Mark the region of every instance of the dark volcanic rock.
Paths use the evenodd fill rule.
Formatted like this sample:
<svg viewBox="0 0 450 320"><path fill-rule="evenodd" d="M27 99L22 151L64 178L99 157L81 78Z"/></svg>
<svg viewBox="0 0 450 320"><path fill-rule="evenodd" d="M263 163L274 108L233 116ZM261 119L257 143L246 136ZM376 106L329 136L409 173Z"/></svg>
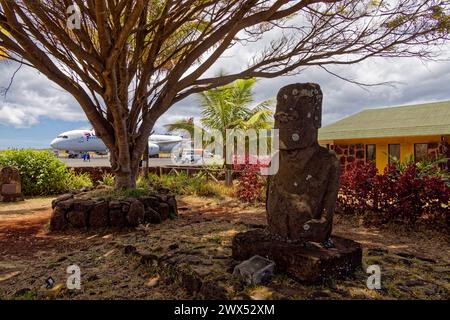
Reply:
<svg viewBox="0 0 450 320"><path fill-rule="evenodd" d="M159 213L162 221L164 221L168 219L170 214L170 208L168 204L163 202L161 202L159 208Z"/></svg>
<svg viewBox="0 0 450 320"><path fill-rule="evenodd" d="M75 199L73 205L73 210L76 211L85 212L89 212L92 208L94 205L94 201L90 200L80 199Z"/></svg>
<svg viewBox="0 0 450 320"><path fill-rule="evenodd" d="M145 208L143 204L139 201L138 200L134 200L131 204L127 215L127 220L129 225L132 226L136 226L143 222L144 221L145 213Z"/></svg>
<svg viewBox="0 0 450 320"><path fill-rule="evenodd" d="M150 223L157 224L161 223L161 217L159 213L151 208L147 208L145 212L145 221Z"/></svg>
<svg viewBox="0 0 450 320"><path fill-rule="evenodd" d="M90 214L89 222L89 226L92 228L99 228L108 226L109 223L108 218L108 210L109 212L108 203L105 201L101 201L103 202L96 203L93 207Z"/></svg>
<svg viewBox="0 0 450 320"><path fill-rule="evenodd" d="M185 272L181 272L181 283L182 285L190 295L191 295L199 291L202 284L201 280L198 276L193 274L187 271Z"/></svg>
<svg viewBox="0 0 450 320"><path fill-rule="evenodd" d="M60 202L68 200L73 198L73 194L68 193L60 196L52 201L52 209L54 209Z"/></svg>
<svg viewBox="0 0 450 320"><path fill-rule="evenodd" d="M157 197L153 196L142 196L144 197L140 197L139 199L144 205L146 209L151 208L155 210L157 210L159 207L159 201Z"/></svg>
<svg viewBox="0 0 450 320"><path fill-rule="evenodd" d="M65 218L65 213L63 209L57 208L53 211L50 222L50 230L52 231L56 231L63 230L66 226L67 222Z"/></svg>
<svg viewBox="0 0 450 320"><path fill-rule="evenodd" d="M82 211L70 211L67 215L67 219L71 226L75 228L83 228L87 227L86 218L86 213Z"/></svg>
<svg viewBox="0 0 450 320"><path fill-rule="evenodd" d="M201 297L208 300L226 300L228 297L226 289L219 284L215 281L204 281L202 285L199 292Z"/></svg>
<svg viewBox="0 0 450 320"><path fill-rule="evenodd" d="M109 212L110 225L116 227L121 227L125 226L125 223L126 221L124 213L119 209L114 209Z"/></svg>

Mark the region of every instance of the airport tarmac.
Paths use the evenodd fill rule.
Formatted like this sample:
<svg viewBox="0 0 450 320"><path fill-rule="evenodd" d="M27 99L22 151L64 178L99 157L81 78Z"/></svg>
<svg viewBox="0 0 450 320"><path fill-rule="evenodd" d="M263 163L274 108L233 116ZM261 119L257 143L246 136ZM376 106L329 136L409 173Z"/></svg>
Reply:
<svg viewBox="0 0 450 320"><path fill-rule="evenodd" d="M89 161L83 161L83 159L71 159L63 157L58 158L63 162L69 167L75 168L76 167L110 167L110 162L108 157L93 158ZM150 158L149 161L149 166L151 167L170 166L174 165L170 158Z"/></svg>

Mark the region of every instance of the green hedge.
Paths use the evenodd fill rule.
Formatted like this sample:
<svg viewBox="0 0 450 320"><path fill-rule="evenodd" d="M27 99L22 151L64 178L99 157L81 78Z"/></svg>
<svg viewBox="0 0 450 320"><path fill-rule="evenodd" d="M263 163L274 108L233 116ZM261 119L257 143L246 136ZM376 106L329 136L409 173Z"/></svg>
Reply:
<svg viewBox="0 0 450 320"><path fill-rule="evenodd" d="M58 194L63 192L68 189L77 189L86 186L93 185L88 176L74 175L51 151L39 151L28 149L21 149L19 150L11 149L3 151L0 151L0 167L5 166L13 166L17 167L20 173L22 181L22 190L24 195L31 196L37 196Z"/></svg>

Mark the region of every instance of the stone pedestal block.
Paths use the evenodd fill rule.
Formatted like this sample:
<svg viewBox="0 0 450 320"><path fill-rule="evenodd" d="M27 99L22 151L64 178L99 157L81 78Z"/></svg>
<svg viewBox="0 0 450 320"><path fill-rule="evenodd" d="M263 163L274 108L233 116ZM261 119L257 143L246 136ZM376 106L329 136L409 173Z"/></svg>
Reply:
<svg viewBox="0 0 450 320"><path fill-rule="evenodd" d="M277 272L285 273L297 280L304 283L315 283L329 277L333 278L350 274L362 266L362 248L360 244L351 240L334 236L331 238L335 247L331 248L326 248L318 244L309 242L297 243L289 243L285 241L277 240L264 230L259 229L237 234L233 240L232 247L233 258L237 260L245 260L255 255L259 255L267 258L275 262Z"/></svg>
<svg viewBox="0 0 450 320"><path fill-rule="evenodd" d="M23 201L24 199L22 194L22 190L21 179L18 169L14 167L5 167L0 169L0 202L6 202Z"/></svg>

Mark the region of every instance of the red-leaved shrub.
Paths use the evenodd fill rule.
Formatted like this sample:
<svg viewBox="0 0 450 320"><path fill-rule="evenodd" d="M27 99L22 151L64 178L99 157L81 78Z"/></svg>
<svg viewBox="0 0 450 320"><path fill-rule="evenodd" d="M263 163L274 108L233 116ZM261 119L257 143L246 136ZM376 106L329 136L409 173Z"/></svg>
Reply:
<svg viewBox="0 0 450 320"><path fill-rule="evenodd" d="M341 176L340 189L337 205L339 211L351 214L361 214L370 213L377 214L380 222L395 221L400 221L408 223L413 223L420 219L435 222L443 222L449 225L450 219L450 188L441 177L433 176L422 176L414 163L409 164L400 171L393 163L387 167L380 175L373 163L359 164L352 164Z"/></svg>
<svg viewBox="0 0 450 320"><path fill-rule="evenodd" d="M233 170L239 171L239 176L237 180L236 195L239 200L246 202L258 202L264 200L264 190L265 182L263 177L261 177L260 172L261 167L268 165L263 161L252 161L254 162L259 162L255 164L248 163L250 162L248 157L243 161L237 162L235 158ZM242 164L237 164L237 163L245 162Z"/></svg>

